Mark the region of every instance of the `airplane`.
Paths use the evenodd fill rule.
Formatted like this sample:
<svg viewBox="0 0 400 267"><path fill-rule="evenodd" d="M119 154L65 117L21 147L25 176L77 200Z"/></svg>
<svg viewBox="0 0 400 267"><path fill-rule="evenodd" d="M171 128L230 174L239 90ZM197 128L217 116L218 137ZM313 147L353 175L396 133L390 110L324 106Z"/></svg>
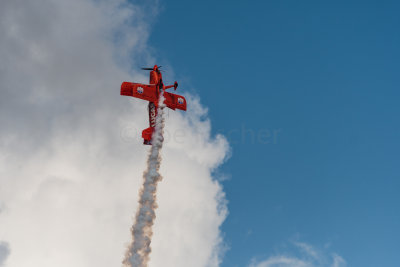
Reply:
<svg viewBox="0 0 400 267"><path fill-rule="evenodd" d="M165 98L164 102L167 107L174 110L177 109L186 111L187 107L186 99L182 96L164 91L173 87L175 91L178 87L178 83L176 82L172 85L165 86L162 79L162 75L160 69L161 66L154 65L154 68L142 68L142 70L150 70L150 75L149 84L144 84L128 82L123 82L121 85L121 95L126 96L130 96L141 99L149 101L148 107L149 117L149 128L144 129L142 132L142 137L144 140L143 144L148 145L152 145L151 143L152 135L155 129L156 123L157 110L159 103L159 97L162 90Z"/></svg>

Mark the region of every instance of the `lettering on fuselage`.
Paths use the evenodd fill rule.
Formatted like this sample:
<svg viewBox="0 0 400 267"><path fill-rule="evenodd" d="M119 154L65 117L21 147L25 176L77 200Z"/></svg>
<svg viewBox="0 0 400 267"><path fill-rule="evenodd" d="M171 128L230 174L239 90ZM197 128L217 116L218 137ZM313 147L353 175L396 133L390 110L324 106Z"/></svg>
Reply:
<svg viewBox="0 0 400 267"><path fill-rule="evenodd" d="M152 102L150 102L149 105L149 115L150 127L155 127L156 123L156 108L154 103Z"/></svg>

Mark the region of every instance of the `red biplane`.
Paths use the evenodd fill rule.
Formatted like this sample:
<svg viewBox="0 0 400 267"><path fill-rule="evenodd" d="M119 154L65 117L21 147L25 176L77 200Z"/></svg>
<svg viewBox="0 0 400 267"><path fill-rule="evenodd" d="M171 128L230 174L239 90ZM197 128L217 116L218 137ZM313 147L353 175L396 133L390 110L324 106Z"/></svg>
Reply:
<svg viewBox="0 0 400 267"><path fill-rule="evenodd" d="M148 109L149 115L149 125L150 127L142 131L142 136L144 140L144 144L151 145L151 140L153 132L155 128L157 112L159 101L160 93L162 90L165 98L165 105L173 110L178 109L186 111L187 106L186 104L186 100L183 96L166 92L165 90L173 87L176 91L178 84L176 81L173 85L166 86L163 84L162 77L159 67L156 65L152 68L141 68L144 70L150 70L150 79L149 84L144 84L127 82L123 82L121 86L121 95L130 96L138 98L149 101Z"/></svg>

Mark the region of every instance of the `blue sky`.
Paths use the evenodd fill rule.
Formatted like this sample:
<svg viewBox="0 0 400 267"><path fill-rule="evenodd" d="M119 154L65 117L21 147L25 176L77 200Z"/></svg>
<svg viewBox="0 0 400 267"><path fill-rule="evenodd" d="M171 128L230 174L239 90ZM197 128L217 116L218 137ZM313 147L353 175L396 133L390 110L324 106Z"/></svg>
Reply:
<svg viewBox="0 0 400 267"><path fill-rule="evenodd" d="M222 266L246 266L251 258L263 259L274 253L283 243L299 240L321 247L328 245L345 259L349 266L398 266L398 256L400 235L399 156L400 147L399 104L400 34L399 1L248 1L163 1L160 14L155 17L149 42L161 64L173 69L182 91L195 92L209 109L214 134L221 133L227 135L232 147L232 156L217 173L231 177L223 183L229 203L229 215L222 228L229 247Z"/></svg>

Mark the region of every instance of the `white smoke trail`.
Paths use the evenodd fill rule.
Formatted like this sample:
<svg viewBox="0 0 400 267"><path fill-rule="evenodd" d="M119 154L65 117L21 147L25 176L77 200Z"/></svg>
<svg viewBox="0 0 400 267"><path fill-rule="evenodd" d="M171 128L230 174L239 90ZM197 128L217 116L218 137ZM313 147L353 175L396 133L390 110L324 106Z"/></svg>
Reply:
<svg viewBox="0 0 400 267"><path fill-rule="evenodd" d="M155 209L157 208L156 199L157 184L163 177L158 173L161 161L161 157L160 153L163 143L163 134L164 124L163 109L165 108L163 91L161 89L157 113L155 130L152 136L152 144L147 163L147 168L143 175L144 183L140 193L139 207L134 224L131 229L132 241L125 255L123 266L130 267L146 267L148 262L151 249L150 245L153 232L152 233L152 228L155 218Z"/></svg>

